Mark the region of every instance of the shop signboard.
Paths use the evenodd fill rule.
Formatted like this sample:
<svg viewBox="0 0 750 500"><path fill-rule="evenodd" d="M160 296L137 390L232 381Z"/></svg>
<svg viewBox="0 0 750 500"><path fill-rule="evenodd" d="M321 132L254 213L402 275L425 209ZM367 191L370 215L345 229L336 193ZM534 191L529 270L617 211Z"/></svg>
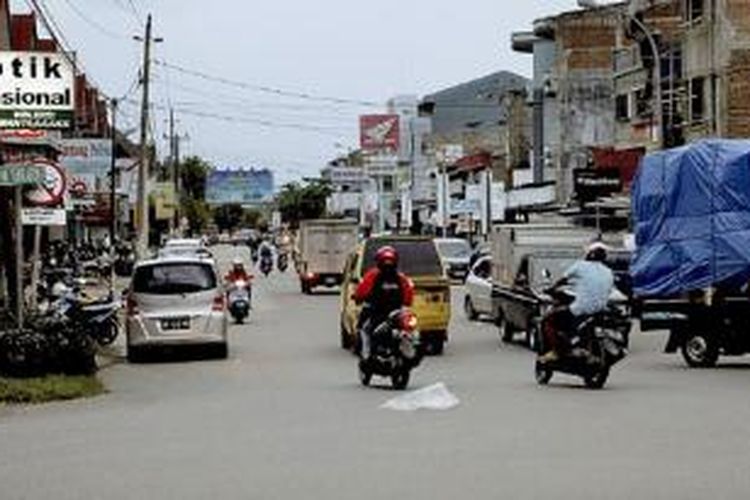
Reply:
<svg viewBox="0 0 750 500"><path fill-rule="evenodd" d="M75 102L74 76L75 70L67 54L60 52L34 52L0 51L0 129L69 129L73 126Z"/></svg>
<svg viewBox="0 0 750 500"><path fill-rule="evenodd" d="M170 182L158 182L153 185L152 193L155 210L155 216L157 220L170 220L174 218L176 207L176 193L174 183Z"/></svg>
<svg viewBox="0 0 750 500"><path fill-rule="evenodd" d="M20 186L40 184L45 180L45 172L43 168L37 165L22 163L13 163L0 165L0 186Z"/></svg>

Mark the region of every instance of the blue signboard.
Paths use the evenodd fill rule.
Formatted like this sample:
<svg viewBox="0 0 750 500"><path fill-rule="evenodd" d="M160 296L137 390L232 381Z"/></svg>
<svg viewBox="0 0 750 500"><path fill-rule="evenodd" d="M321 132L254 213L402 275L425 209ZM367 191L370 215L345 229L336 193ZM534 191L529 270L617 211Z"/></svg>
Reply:
<svg viewBox="0 0 750 500"><path fill-rule="evenodd" d="M273 174L269 169L249 170L216 170L209 173L206 183L206 199L209 204L221 205L228 204L255 205L271 201L274 193L274 179Z"/></svg>

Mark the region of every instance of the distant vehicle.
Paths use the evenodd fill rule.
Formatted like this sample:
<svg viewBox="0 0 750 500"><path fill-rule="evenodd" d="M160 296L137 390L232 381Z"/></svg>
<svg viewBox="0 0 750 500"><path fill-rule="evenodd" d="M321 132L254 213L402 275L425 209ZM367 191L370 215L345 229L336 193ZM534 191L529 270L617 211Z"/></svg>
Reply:
<svg viewBox="0 0 750 500"><path fill-rule="evenodd" d="M202 239L188 239L176 238L176 239L168 239L162 248L181 247L193 247L200 248L204 246Z"/></svg>
<svg viewBox="0 0 750 500"><path fill-rule="evenodd" d="M157 254L157 259L167 259L185 257L189 258L191 257L214 260L214 258L212 253L204 247L188 246L169 246L159 250Z"/></svg>
<svg viewBox="0 0 750 500"><path fill-rule="evenodd" d="M374 257L378 250L384 246L393 246L399 254L399 269L413 281L415 286L415 298L412 309L418 319L421 343L428 353L441 354L448 339L448 328L451 316L451 296L450 283L444 275L440 259L434 241L427 237L397 236L381 236L371 238L360 244L347 260L341 294L341 347L358 351L359 341L357 327L358 319L361 308L352 298L357 286L366 272L375 265Z"/></svg>
<svg viewBox="0 0 750 500"><path fill-rule="evenodd" d="M469 271L470 261L472 254L472 249L470 244L465 239L451 238L440 238L435 240L436 246L446 273L449 278L464 281Z"/></svg>
<svg viewBox="0 0 750 500"><path fill-rule="evenodd" d="M353 220L308 220L301 222L299 234L299 253L297 262L301 291L306 294L311 293L317 286L334 287L340 285L343 280L343 271L347 257L356 247L358 240L358 223Z"/></svg>
<svg viewBox="0 0 750 500"><path fill-rule="evenodd" d="M464 301L464 308L467 319L474 322L483 316L496 320L498 316L496 308L493 307L492 290L492 259L488 255L479 259L470 270L465 283L466 293Z"/></svg>
<svg viewBox="0 0 750 500"><path fill-rule="evenodd" d="M167 347L200 346L218 358L226 358L228 353L226 297L217 275L216 268L211 261L193 258L172 259L145 261L136 265L131 284L127 294L126 322L127 342L127 356L130 361L140 361L150 351Z"/></svg>

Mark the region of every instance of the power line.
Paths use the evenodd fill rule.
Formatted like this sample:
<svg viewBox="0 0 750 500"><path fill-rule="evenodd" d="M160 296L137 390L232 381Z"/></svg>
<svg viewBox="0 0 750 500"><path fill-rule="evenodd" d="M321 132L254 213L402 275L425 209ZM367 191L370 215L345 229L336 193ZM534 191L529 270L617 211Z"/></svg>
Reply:
<svg viewBox="0 0 750 500"><path fill-rule="evenodd" d="M338 137L343 133L342 129L329 128L292 122L282 122L271 120L242 117L204 111L194 110L183 108L175 108L180 114L202 118L214 119L230 123L243 123L257 125L270 128L281 128L297 130L316 133ZM159 105L153 104L154 108L164 111L169 108L164 105ZM138 104L131 99L127 99L124 101L133 104Z"/></svg>
<svg viewBox="0 0 750 500"><path fill-rule="evenodd" d="M77 15L88 24L93 27L98 31L108 37L115 39L122 39L126 36L119 34L115 33L109 30L100 24L89 17L75 5L72 0L63 0L71 9Z"/></svg>
<svg viewBox="0 0 750 500"><path fill-rule="evenodd" d="M119 8L125 13L132 17L135 21L138 26L142 26L142 20L138 15L137 11L133 10L133 5L126 6L123 0L112 0L117 6Z"/></svg>
<svg viewBox="0 0 750 500"><path fill-rule="evenodd" d="M155 59L154 63L166 67L171 68L183 74L188 75L202 79L219 83L229 86L285 97L314 101L358 106L363 107L380 107L380 104L370 101L350 99L336 97L317 95L301 92L291 91L283 89L262 85L253 84L210 75L199 71L186 68L163 61Z"/></svg>

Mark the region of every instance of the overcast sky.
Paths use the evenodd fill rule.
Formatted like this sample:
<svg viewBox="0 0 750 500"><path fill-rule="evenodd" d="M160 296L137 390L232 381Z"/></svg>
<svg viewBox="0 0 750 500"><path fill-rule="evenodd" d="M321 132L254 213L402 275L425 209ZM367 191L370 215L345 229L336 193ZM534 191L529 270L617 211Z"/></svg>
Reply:
<svg viewBox="0 0 750 500"><path fill-rule="evenodd" d="M95 82L110 96L123 96L136 80L141 54L140 44L131 38L141 29L146 13L154 14L154 34L165 39L154 48L154 59L224 79L309 95L382 103L396 94L415 94L420 96L503 69L530 75L531 57L511 52L509 40L513 31L529 29L533 19L575 8L576 0L208 0L41 0ZM154 68L154 121L161 152L165 152L166 107L175 106L179 130L189 136L184 152L202 155L218 166L267 166L277 171L277 184L304 175L313 175L343 147L357 146L357 115L383 109L286 97L200 79L157 64ZM136 127L140 89L124 105L123 128ZM14 0L14 12L27 11L26 0Z"/></svg>

